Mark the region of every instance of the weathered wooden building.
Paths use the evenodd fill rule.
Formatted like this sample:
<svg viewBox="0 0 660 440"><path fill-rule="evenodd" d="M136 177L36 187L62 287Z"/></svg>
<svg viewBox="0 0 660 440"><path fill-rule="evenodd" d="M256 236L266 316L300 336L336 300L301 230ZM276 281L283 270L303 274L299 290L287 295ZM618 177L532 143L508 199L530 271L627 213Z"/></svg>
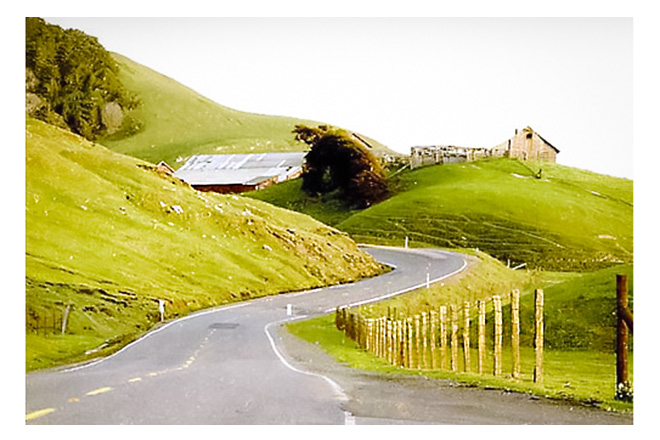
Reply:
<svg viewBox="0 0 660 440"><path fill-rule="evenodd" d="M559 150L528 126L521 130L516 130L514 136L506 141L492 148L477 148L443 145L416 147L411 148L410 164L411 168L415 168L426 165L460 162L468 162L483 158L494 157L507 157L525 160L538 160L555 162Z"/></svg>
<svg viewBox="0 0 660 440"><path fill-rule="evenodd" d="M210 191L222 193L237 193L262 189L273 184L296 178L301 175L305 152L286 152L278 153L235 154L221 155L195 155L190 158L173 175L186 182L196 189L202 191Z"/></svg>
<svg viewBox="0 0 660 440"><path fill-rule="evenodd" d="M495 157L504 157L517 158L523 160L539 160L552 162L556 162L556 157L559 152L559 150L528 126L520 130L516 130L514 136L506 141L492 148L490 153Z"/></svg>

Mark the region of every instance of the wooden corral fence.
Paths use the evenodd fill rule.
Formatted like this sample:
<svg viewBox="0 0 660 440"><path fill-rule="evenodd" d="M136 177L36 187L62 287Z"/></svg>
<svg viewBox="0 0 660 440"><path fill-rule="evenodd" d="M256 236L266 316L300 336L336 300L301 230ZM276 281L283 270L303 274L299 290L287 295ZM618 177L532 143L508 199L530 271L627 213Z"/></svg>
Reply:
<svg viewBox="0 0 660 440"><path fill-rule="evenodd" d="M472 308L470 302L465 302L461 308L461 318L459 322L459 310L456 305L442 306L437 310L432 310L412 316L400 316L396 310L388 310L388 315L376 318L367 318L359 312L359 308L353 309L346 306L336 308L335 326L364 349L394 365L412 369L459 371L459 344L462 345L463 363L463 371L471 373L470 349L472 342L470 338L473 323ZM487 343L486 310L487 302L491 301L493 306L492 339L492 375L502 377L503 318L502 313L502 301L500 296L494 296L489 300L477 301L476 307L477 321L477 373L482 375L487 373ZM519 291L514 289L511 293L511 338L512 362L511 379L520 379L520 320ZM533 374L534 382L543 383L543 290L537 289L535 293L535 368ZM463 331L459 334L461 323Z"/></svg>

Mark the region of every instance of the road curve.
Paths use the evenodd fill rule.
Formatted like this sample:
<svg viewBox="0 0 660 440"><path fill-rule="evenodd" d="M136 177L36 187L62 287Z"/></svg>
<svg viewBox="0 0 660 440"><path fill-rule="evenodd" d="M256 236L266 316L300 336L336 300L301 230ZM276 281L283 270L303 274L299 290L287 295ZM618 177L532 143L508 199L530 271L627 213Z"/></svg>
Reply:
<svg viewBox="0 0 660 440"><path fill-rule="evenodd" d="M428 272L431 283L462 270L466 263L460 255L434 250L400 250L381 248L368 248L375 258L396 268L385 275L346 285L267 297L192 314L158 328L113 355L90 364L67 369L36 372L26 375L26 424L332 424L345 422L346 414L342 407L348 397L331 379L296 368L284 358L276 343L275 324L305 316L316 316L329 312L339 305L365 303L406 291L426 283ZM287 304L291 304L291 315L287 315Z"/></svg>
<svg viewBox="0 0 660 440"><path fill-rule="evenodd" d="M393 266L394 270L384 275L351 284L263 298L195 313L162 326L107 358L76 367L30 373L26 377L26 424L332 424L361 423L366 420L377 423L456 423L455 419L443 419L441 412L429 419L402 416L386 405L360 407L356 402L368 400L373 390L361 395L361 389L368 390L369 386L384 390L388 384L355 385L356 381L336 372L315 372L302 341L284 343L286 338L278 325L290 320L321 315L334 310L336 306L362 304L392 296L442 279L463 270L467 264L462 255L433 249L418 250L372 247L365 249L378 260ZM492 423L481 414L472 423ZM369 414L368 418L360 418L360 410ZM471 423L467 416L462 423Z"/></svg>

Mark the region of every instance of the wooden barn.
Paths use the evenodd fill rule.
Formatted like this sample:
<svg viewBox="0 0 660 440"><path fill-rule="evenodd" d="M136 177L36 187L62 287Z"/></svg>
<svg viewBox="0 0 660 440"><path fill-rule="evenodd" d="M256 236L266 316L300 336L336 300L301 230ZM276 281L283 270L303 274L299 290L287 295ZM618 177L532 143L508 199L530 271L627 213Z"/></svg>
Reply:
<svg viewBox="0 0 660 440"><path fill-rule="evenodd" d="M221 193L237 193L262 189L268 186L298 177L302 174L302 168L306 152L283 152L275 153L236 154L218 155L195 155L190 158L173 175L186 182L196 189L202 191L211 191Z"/></svg>
<svg viewBox="0 0 660 440"><path fill-rule="evenodd" d="M552 162L556 162L556 156L560 151L528 126L521 130L516 130L514 136L503 143L496 146L491 149L491 155L495 157L504 157L517 158L523 160L539 160Z"/></svg>

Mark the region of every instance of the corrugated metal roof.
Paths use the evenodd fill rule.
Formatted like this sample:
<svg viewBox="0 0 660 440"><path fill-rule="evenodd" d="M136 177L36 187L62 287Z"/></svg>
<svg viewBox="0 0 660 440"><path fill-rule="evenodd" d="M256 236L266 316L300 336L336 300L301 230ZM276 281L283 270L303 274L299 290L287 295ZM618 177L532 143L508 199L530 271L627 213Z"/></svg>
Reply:
<svg viewBox="0 0 660 440"><path fill-rule="evenodd" d="M175 172L175 176L192 185L255 185L261 182L277 177L278 181L286 180L291 176L301 171L306 152L284 152L280 153L233 154L225 155L196 155L187 160L185 164Z"/></svg>

